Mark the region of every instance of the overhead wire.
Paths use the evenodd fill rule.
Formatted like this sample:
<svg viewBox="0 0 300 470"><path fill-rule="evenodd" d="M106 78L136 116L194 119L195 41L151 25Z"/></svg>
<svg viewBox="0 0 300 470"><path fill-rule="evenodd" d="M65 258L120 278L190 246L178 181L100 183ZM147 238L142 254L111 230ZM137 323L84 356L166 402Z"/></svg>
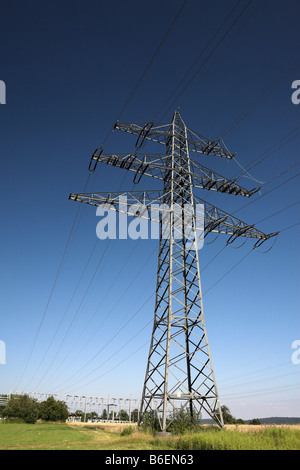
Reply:
<svg viewBox="0 0 300 470"><path fill-rule="evenodd" d="M247 258L254 249L253 248L247 253L236 263L224 274L208 289L203 293L203 297L211 290L228 275L245 259ZM126 360L130 358L148 344L150 343L148 341L140 347L135 351L129 355L126 359L124 359L103 375L105 375L115 368L122 364ZM84 376L76 382L69 386L73 386L79 383L86 378L92 374L101 367L105 364L107 364L107 360L106 360ZM71 378L67 379L64 383L59 385L57 388L61 387L63 385L76 375L81 372L82 369L88 365L88 363L85 363L80 370L73 374ZM224 249L228 245L225 245L202 270L203 271ZM148 322L140 331L133 336L135 337L148 326L152 322ZM90 382L81 386L86 386L103 376L102 375L94 379ZM103 348L102 349L97 351L97 352L89 362L96 358ZM119 334L123 330L120 328L115 334L114 336ZM152 298L154 294L153 294L146 300L145 304ZM119 352L125 345L118 349ZM131 340L130 340L125 344L127 345ZM140 309L145 305L143 304ZM110 342L108 340L107 344Z"/></svg>
<svg viewBox="0 0 300 470"><path fill-rule="evenodd" d="M205 291L203 295L207 294L213 288L229 274L231 273L233 269L239 265L242 261L248 257L253 250L253 247L249 252L244 255L240 260L225 273L224 273L222 277L217 280L210 288ZM283 211L288 209L296 204L298 204L300 201L297 202L292 204L279 211L264 218L257 222L255 223L261 222ZM207 263L202 270L203 271L207 268L210 263L223 251L227 245L226 245L209 261L211 262ZM282 182L278 187L284 184L286 182ZM289 179L288 181L292 180L296 175L295 176ZM273 188L273 189L268 192L270 192L277 188ZM297 225L296 223L292 226Z"/></svg>
<svg viewBox="0 0 300 470"><path fill-rule="evenodd" d="M220 278L208 289L205 291L203 295L207 294L210 290L214 288L220 281L224 279L227 275L231 273L233 269L239 265L242 261L248 257L253 250L253 247L249 252L244 255L241 259ZM261 222L283 211L288 209L296 204L300 202L296 202L283 209L260 220L259 222ZM225 245L213 258L202 270L203 271L219 254L223 251L226 246ZM281 183L278 187L284 184L292 179L298 175L296 175L291 178L285 182ZM268 192L268 193L272 191L277 188L277 187L269 191ZM282 173L284 173L288 170L286 170ZM293 226L297 225L298 224L294 224Z"/></svg>
<svg viewBox="0 0 300 470"><path fill-rule="evenodd" d="M156 119L170 100L184 82L203 55L217 36L230 17L239 5L241 2L241 0L238 0L213 35L201 51L201 52L197 57L188 70L173 90L167 99L160 108L156 114L154 118L154 120Z"/></svg>
<svg viewBox="0 0 300 470"><path fill-rule="evenodd" d="M71 321L61 341L51 362L39 383L35 388L36 389L44 378L53 364L59 353L61 349L66 341L71 330L75 323L77 317L90 288L98 270L102 263L108 248L108 244L107 244L94 271L94 273L87 287L79 305L73 316ZM50 348L54 341L57 335L60 328L73 300L85 273L87 267L91 260L98 242L97 240L91 252L87 262L76 286L70 299L67 307L56 330L48 347L42 359L31 380L32 381L45 360L46 356L49 352Z"/></svg>
<svg viewBox="0 0 300 470"><path fill-rule="evenodd" d="M32 344L26 360L22 370L17 384L15 388L18 388L22 380L29 363L43 324L46 316L47 311L55 289L66 255L74 229L78 216L80 209L80 204L78 206L68 239L67 240L63 253L52 288L41 320ZM174 26L184 8L188 2L188 0L184 0L181 6L159 44L147 65L143 72L120 111L117 117L117 121L124 112L151 66L153 62ZM83 192L85 192L88 185L89 179L92 173L89 173ZM111 129L104 140L102 146L106 141L111 133Z"/></svg>
<svg viewBox="0 0 300 470"><path fill-rule="evenodd" d="M76 223L80 209L79 205L76 211L73 222L68 236L65 245L53 283L50 292L49 296L40 321L35 335L28 354L19 377L19 379L15 388L19 388L19 386L22 380L27 368L35 347L43 325L48 309L56 287L58 279L59 279L66 256L70 243ZM88 175L84 188L84 192L88 185L90 175Z"/></svg>
<svg viewBox="0 0 300 470"><path fill-rule="evenodd" d="M228 270L212 285L203 293L203 296L207 295L210 291L214 288L241 263L254 251L254 247L248 252L237 262ZM95 378L86 385L88 385L93 382L97 380L103 376L106 375L114 369L123 363L138 352L150 342L148 341L140 347L110 369L99 377L99 376ZM89 376L101 367L104 363L107 364L107 361L99 365L84 377L71 385L75 385L88 376ZM134 338L149 325L149 321L146 325L122 346L118 350L118 352ZM224 250L227 245L225 245L210 261L210 262L206 264L202 270L206 269L211 262ZM299 222L295 224L280 231L281 232L287 230L295 226L300 224ZM149 301L153 297L153 293L146 301L145 303ZM121 330L120 328L114 336L118 335ZM98 351L94 357L96 357L100 351ZM71 378L77 375L77 371ZM69 382L70 378L64 382ZM145 305L143 304L140 309Z"/></svg>
<svg viewBox="0 0 300 470"><path fill-rule="evenodd" d="M276 190L280 187L294 179L299 176L300 176L300 172L299 172L288 179L281 183L275 187L258 196L256 199L250 201L241 207L232 212L232 214L234 214L248 206L256 202L263 197L271 193Z"/></svg>
<svg viewBox="0 0 300 470"><path fill-rule="evenodd" d="M271 86L267 88L245 112L241 114L241 116L235 120L233 124L226 130L224 130L217 140L222 140L243 120L259 105L280 85L282 81L286 78L299 67L300 63L300 58L298 57L291 67L288 68Z"/></svg>
<svg viewBox="0 0 300 470"><path fill-rule="evenodd" d="M88 325L92 320L99 308L102 302L99 303L93 314L90 318L89 321L84 329L80 331L80 335L78 339L74 343L67 354L65 355L63 360L60 362L58 367L55 372L57 378L57 371L63 364L70 354L71 354L75 347L77 348L77 354L74 356L72 356L72 363L76 359L87 346L98 332L103 326L105 322L116 307L120 302L124 296L124 292L122 292L119 297L117 301L114 305L106 314L97 328L94 329L92 335L88 338L80 350L78 347L79 339L84 336L85 331ZM129 284L124 290L127 291L135 281L152 257L153 253L151 253L147 260L141 268L131 280ZM126 260L115 279L115 282L122 271L127 263L128 259L131 257L132 253L131 251L129 256ZM71 362L70 364L66 366L66 371L71 366ZM64 371L59 374L60 377L64 372ZM110 340L108 340L107 345L109 344ZM109 287L112 288L113 284ZM133 316L131 319L135 318Z"/></svg>
<svg viewBox="0 0 300 470"><path fill-rule="evenodd" d="M150 59L146 66L144 70L137 81L128 97L123 106L119 112L115 121L120 120L125 110L128 106L133 97L150 68L154 60L165 42L178 19L185 7L189 0L184 0L179 9L161 40ZM114 128L114 124L109 130L105 138L102 143L102 147L106 143Z"/></svg>
<svg viewBox="0 0 300 470"><path fill-rule="evenodd" d="M70 377L58 386L55 388L59 388L67 382L77 375L91 362L102 352L104 348L110 344L112 340L116 337L123 331L124 327L128 325L136 316L143 308L152 298L153 298L154 294L153 291L151 294L126 322L126 323L119 328L106 342L93 356L93 357L81 366L79 370L78 370ZM93 371L87 374L82 378L78 381L84 380L83 379L90 375ZM151 322L149 322L139 331L141 331ZM97 366L95 370L96 370L101 366ZM135 333L134 338L136 335Z"/></svg>
<svg viewBox="0 0 300 470"><path fill-rule="evenodd" d="M210 52L206 58L197 69L192 76L181 90L175 99L167 109L164 114L162 120L164 117L175 104L176 102L182 95L198 74L215 52L221 45L227 36L231 31L251 4L253 0L249 0L231 24L226 30L225 32L217 42L217 43ZM234 7L232 11L236 8Z"/></svg>
<svg viewBox="0 0 300 470"><path fill-rule="evenodd" d="M262 163L264 161L272 155L290 142L298 136L300 135L300 126L298 126L295 128L290 132L274 144L268 149L255 159L252 162L245 170L243 167L243 172L241 173L237 176L233 177L234 181L236 181L242 177L245 173L247 173L255 167ZM261 184L264 185L270 183L275 178L273 178L268 181ZM272 149L278 145L278 144L283 143L273 150ZM298 161L296 164L291 167L293 167L299 164ZM295 133L296 132L294 131L298 131L295 135L291 135ZM281 176L281 173L278 175Z"/></svg>
<svg viewBox="0 0 300 470"><path fill-rule="evenodd" d="M252 250L247 254L241 260L223 276L218 282L221 280L235 268L244 258L250 254ZM125 105L127 106L131 99L133 95L132 92L131 94L123 107L121 111L121 114L123 114L124 110L125 109L123 109ZM137 82L137 86L132 90L135 92L140 83L140 80ZM144 77L145 73L148 71L147 67L140 78L140 79ZM218 283L216 283L208 289L205 293L206 293L216 285ZM156 49L156 54L161 46L161 44L158 49L157 51ZM251 0L247 3L250 4L251 2ZM184 2L184 4L182 7L184 6L186 2ZM152 58L152 62L154 57L154 55ZM221 251L225 248L224 246ZM218 255L217 253L216 257ZM224 38L226 35L225 33L225 35ZM78 210L79 212L79 207Z"/></svg>

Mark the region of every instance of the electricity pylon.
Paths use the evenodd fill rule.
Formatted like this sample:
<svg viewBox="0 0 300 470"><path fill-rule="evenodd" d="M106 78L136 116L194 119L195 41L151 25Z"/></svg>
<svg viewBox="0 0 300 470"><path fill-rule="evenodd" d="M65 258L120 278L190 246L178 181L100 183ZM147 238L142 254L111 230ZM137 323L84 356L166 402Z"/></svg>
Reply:
<svg viewBox="0 0 300 470"><path fill-rule="evenodd" d="M249 197L259 189L249 190L205 167L190 157L190 152L229 159L234 157L220 141L210 141L187 127L176 109L170 124L155 124L151 122L144 124L126 124L116 123L115 128L137 136L135 153L104 155L101 147L95 150L90 162L89 171L95 171L98 161L135 172L134 182L138 183L143 175L149 176L163 181L163 190L104 193L70 194L69 199L97 206L104 204L120 212L143 218L150 219L149 211L153 203L160 202L162 208L157 219L160 224L160 231L155 308L153 329L144 383L140 416L142 420L145 413L150 412L155 413L160 424L161 431L165 432L179 409L187 409L192 417L195 413L205 411L222 428L223 420L204 319L199 264L199 244L207 234L212 232L230 235L226 243L230 243L240 236L256 239L256 247L275 234L266 234L208 203L204 203L203 218L203 229L199 236L196 205L204 202L194 194L194 188L200 188ZM137 154L147 139L165 146L165 154ZM135 208L133 212L119 201L126 196L127 203ZM191 212L185 212L186 205L193 208Z"/></svg>

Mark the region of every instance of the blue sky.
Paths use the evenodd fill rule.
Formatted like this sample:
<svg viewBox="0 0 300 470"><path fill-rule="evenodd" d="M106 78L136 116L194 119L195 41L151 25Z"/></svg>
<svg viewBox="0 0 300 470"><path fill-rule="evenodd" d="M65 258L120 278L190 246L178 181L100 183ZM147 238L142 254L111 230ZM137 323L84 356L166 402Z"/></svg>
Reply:
<svg viewBox="0 0 300 470"><path fill-rule="evenodd" d="M239 183L249 189L264 183L260 193L247 200L236 196L197 190L196 194L226 211L266 232L282 231L269 252L267 243L240 262L254 244L227 246L203 271L204 310L209 341L221 401L238 417L299 416L299 365L292 363L292 343L299 338L299 225L283 230L299 222L299 128L300 106L292 103L292 81L300 80L299 33L299 2L295 0L253 0L222 41L222 36L248 3L243 0L197 62L197 58L237 2L230 0L188 1L129 102L127 100L182 5L182 1L116 2L66 0L40 2L8 1L1 8L1 28L0 79L6 83L6 104L0 106L1 188L1 317L0 340L6 344L6 364L0 364L1 392L12 390L70 393L128 397L141 395L152 327L158 244L156 240L126 240L96 241L96 208L82 205L56 282L57 273L78 207L77 203L68 200L69 193L84 192L91 154L106 138L104 152L133 152L136 139L121 132L109 132L123 108L121 122L148 122L159 112L158 119L170 123L174 109L178 107L187 126L212 140L224 134L225 145L236 154L236 162L195 155L196 160L228 177L235 177L255 161L264 160L250 170L251 178L241 177ZM133 187L132 175L116 168L99 165L88 181L87 192L129 190ZM217 240L210 238L199 253L201 269L205 267L226 243L226 237L219 236ZM145 176L135 189L150 189L158 186ZM166 105L166 101L194 63L190 73ZM146 145L144 152L162 152L154 145Z"/></svg>

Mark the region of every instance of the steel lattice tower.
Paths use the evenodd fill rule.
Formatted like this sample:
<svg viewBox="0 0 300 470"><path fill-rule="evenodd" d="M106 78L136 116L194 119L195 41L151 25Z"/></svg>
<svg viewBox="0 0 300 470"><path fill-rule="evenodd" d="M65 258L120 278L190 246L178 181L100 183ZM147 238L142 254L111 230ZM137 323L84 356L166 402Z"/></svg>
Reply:
<svg viewBox="0 0 300 470"><path fill-rule="evenodd" d="M166 208L159 213L160 232L154 322L142 396L141 417L148 412L154 412L159 420L161 431L165 432L178 410L187 409L191 416L204 410L219 426L223 427L223 420L204 319L200 276L198 243L200 239L196 218L196 205L204 202L194 194L194 188L200 188L249 197L259 189L247 190L239 186L235 181L229 180L205 167L190 157L190 151L202 154L230 159L234 156L218 141L210 141L187 127L176 109L170 124L155 124L151 122L144 124L124 124L116 123L115 128L137 136L136 149L134 154L104 155L102 148L97 148L92 156L89 169L94 172L99 161L135 172L134 182L139 182L143 174L163 181L163 190L83 194L70 194L70 199L97 206L105 204L117 211L149 219L149 210L152 202L158 202ZM202 237L212 232L230 235L226 243L230 243L240 236L256 239L256 247L275 234L267 235L260 231L210 204L205 203L203 216L204 222ZM156 154L137 154L147 139L164 145L166 150L164 155ZM126 196L128 204L135 204L135 215L120 203L120 196ZM186 206L194 208L187 214Z"/></svg>

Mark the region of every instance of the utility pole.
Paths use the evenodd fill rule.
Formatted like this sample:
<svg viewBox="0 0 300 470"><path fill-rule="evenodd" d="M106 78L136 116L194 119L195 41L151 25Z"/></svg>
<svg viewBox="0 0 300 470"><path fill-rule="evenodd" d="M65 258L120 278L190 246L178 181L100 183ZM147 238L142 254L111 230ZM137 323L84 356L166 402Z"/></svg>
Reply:
<svg viewBox="0 0 300 470"><path fill-rule="evenodd" d="M195 413L205 411L220 427L224 425L204 319L199 260L199 245L209 233L221 233L228 236L228 245L241 236L256 240L255 247L276 234L267 235L244 222L208 203L204 203L202 240L197 221L197 204L203 205L203 201L193 193L196 187L250 198L259 189L247 190L238 185L234 180L230 180L209 169L190 157L190 152L232 160L233 156L219 140L211 141L188 128L176 109L170 124L156 124L152 122L141 124L116 124L114 128L137 136L134 154L105 155L102 148L96 149L91 158L89 169L93 173L100 162L135 172L134 182L138 184L143 175L163 181L163 190L81 194L70 194L69 199L96 206L106 204L122 213L133 215L119 200L120 196L126 196L128 204L135 204L136 216L150 220L149 212L153 203L159 202L163 208L159 214L160 231L154 321L143 389L139 420L143 420L145 413L151 412L156 414L162 433L166 433L167 429L178 410L186 409L192 418ZM138 154L146 141L155 142L165 146L165 154ZM191 212L186 212L185 207L193 208Z"/></svg>

